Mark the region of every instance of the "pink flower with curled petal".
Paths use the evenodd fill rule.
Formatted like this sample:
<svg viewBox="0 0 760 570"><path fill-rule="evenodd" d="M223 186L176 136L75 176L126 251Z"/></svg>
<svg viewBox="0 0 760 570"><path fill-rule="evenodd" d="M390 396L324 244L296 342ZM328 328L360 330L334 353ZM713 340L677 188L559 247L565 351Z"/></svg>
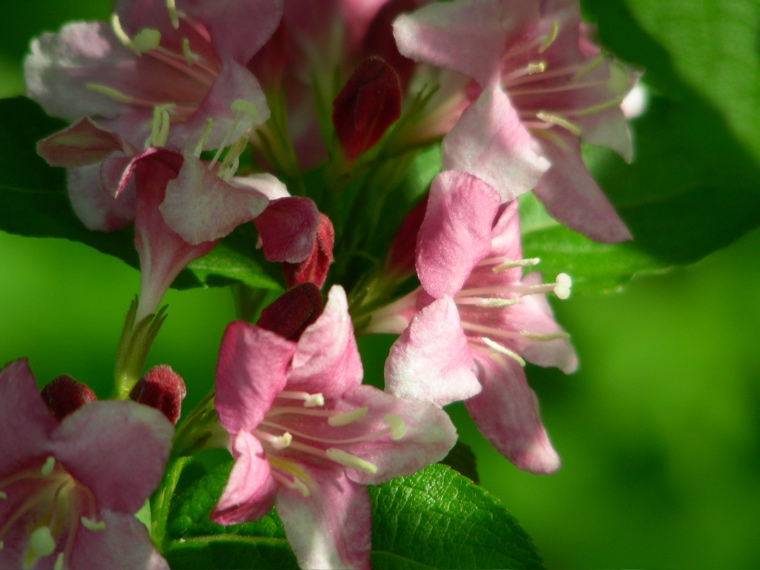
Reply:
<svg viewBox="0 0 760 570"><path fill-rule="evenodd" d="M362 369L343 289L332 287L324 312L293 341L262 327L239 322L232 323L224 334L217 367L215 405L221 426L228 432L235 465L211 518L222 525L254 520L267 513L274 503L301 568L368 568L371 542L371 504L365 486L412 473L444 457L456 441L456 432L447 415L432 404L402 400L361 383ZM299 288L285 294L307 299ZM268 314L267 323L277 323L275 316Z"/></svg>
<svg viewBox="0 0 760 570"><path fill-rule="evenodd" d="M529 2L518 0L458 0L451 2L430 4L414 13L399 17L394 25L399 50L409 58L466 74L478 84L473 102L443 141L444 169L468 171L492 185L505 202L533 188L549 213L563 224L598 241L614 243L632 237L582 163L579 140L615 149L625 160L631 160L631 138L619 104L638 78L607 58L588 38L588 30L581 22L578 0L545 0Z"/></svg>
<svg viewBox="0 0 760 570"><path fill-rule="evenodd" d="M16 360L0 370L0 568L63 568L168 569L168 565L153 546L147 528L133 516L160 482L171 445L173 427L159 411L132 402L114 401L86 403L59 421L47 410L26 360Z"/></svg>
<svg viewBox="0 0 760 570"><path fill-rule="evenodd" d="M257 80L245 66L276 29L282 15L282 0L219 1L205 0L181 0L177 2L121 0L117 2L111 24L96 22L67 24L58 34L47 33L34 40L24 65L28 96L40 103L49 114L74 121L86 116L95 117L102 127L119 135L126 144L95 161L70 169L68 187L74 209L88 228L110 231L127 225L133 218L134 189L132 184L115 200L116 186L126 162L148 146L166 146L174 149L211 150L230 145L270 117L265 96ZM235 105L236 101L248 102L245 111Z"/></svg>
<svg viewBox="0 0 760 570"><path fill-rule="evenodd" d="M553 290L563 299L569 294L569 277L560 274L554 284L542 284L536 272L522 278L522 267L538 261L521 259L520 235L516 201L501 206L499 194L483 181L465 172L446 171L437 176L431 188L427 210L418 235L416 265L421 287L397 302L375 312L366 332L394 332L402 334L392 347L385 367L386 389L402 398L415 398L443 405L462 399L480 430L496 449L519 468L537 473L553 472L560 464L540 420L536 398L527 384L522 366L526 360L542 366L554 366L571 373L578 363L566 335L556 323L543 293Z"/></svg>

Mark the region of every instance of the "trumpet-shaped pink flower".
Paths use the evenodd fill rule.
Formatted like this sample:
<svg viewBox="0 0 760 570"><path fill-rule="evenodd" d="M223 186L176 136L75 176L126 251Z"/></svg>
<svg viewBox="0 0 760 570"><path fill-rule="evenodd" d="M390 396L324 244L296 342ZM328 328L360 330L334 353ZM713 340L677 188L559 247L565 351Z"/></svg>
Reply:
<svg viewBox="0 0 760 570"><path fill-rule="evenodd" d="M228 432L235 463L226 487L211 517L222 525L257 519L268 512L274 502L288 538L302 568L369 568L371 505L364 485L377 484L392 478L410 474L444 457L457 438L447 414L432 404L402 400L361 383L362 370L343 289L333 287L322 315L305 329L296 343L266 329L240 322L232 323L225 332L217 367L215 405L221 426Z"/></svg>
<svg viewBox="0 0 760 570"><path fill-rule="evenodd" d="M536 398L527 384L522 366L526 360L542 366L554 366L571 373L578 363L566 335L556 323L543 293L554 290L561 299L569 295L569 277L561 275L554 284L541 284L539 274L532 273L522 278L522 266L535 264L537 260L522 260L516 201L500 206L500 197L488 184L467 173L446 171L433 180L426 213L419 232L416 264L421 287L396 303L375 312L367 332L401 332L389 355L385 366L386 389L400 397L426 400L442 405L462 399L480 430L496 449L521 469L544 474L558 468L559 460L540 421Z"/></svg>
<svg viewBox="0 0 760 570"><path fill-rule="evenodd" d="M526 3L519 0L459 0L445 3L433 3L409 15L403 15L395 22L395 34L401 53L413 59L462 73L477 81L476 97L443 142L444 168L469 172L489 183L505 202L533 188L551 215L569 227L602 242L618 242L632 237L584 166L580 153L580 141L612 148L628 161L631 157L631 140L620 105L637 78L606 58L589 40L587 30L581 22L578 0L544 0Z"/></svg>
<svg viewBox="0 0 760 570"><path fill-rule="evenodd" d="M46 409L26 360L16 360L0 370L0 568L141 568L160 569L169 567L153 546L147 530L134 516L160 481L171 444L173 427L159 411L132 402L112 401L87 403L59 421Z"/></svg>

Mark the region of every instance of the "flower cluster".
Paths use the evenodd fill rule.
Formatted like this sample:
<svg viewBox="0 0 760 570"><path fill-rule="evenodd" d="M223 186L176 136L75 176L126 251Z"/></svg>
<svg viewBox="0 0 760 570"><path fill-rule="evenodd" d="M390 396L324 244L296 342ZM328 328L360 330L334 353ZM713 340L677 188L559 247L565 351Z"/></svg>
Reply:
<svg viewBox="0 0 760 570"><path fill-rule="evenodd" d="M33 40L25 65L28 96L72 125L39 141L38 152L51 166L65 167L72 208L89 230L109 232L132 225L141 273L139 296L128 313L117 352L114 401L97 401L90 390L67 376L54 380L39 397L25 360L9 363L0 376L0 565L32 567L165 567L165 562L134 514L160 482L171 444L175 459L213 446L228 449L235 463L210 518L223 526L257 519L275 507L302 568L370 567L371 508L367 486L410 474L447 456L457 434L443 406L461 400L487 440L519 469L548 474L560 467L523 369L527 362L572 372L578 364L567 333L555 322L546 296L568 297L571 279L563 273L547 284L532 269L540 260L523 258L517 196L532 191L557 221L598 241L615 243L632 237L582 163L579 143L605 145L630 160L631 142L620 104L637 78L594 44L576 0L455 0L447 3L418 0L119 0L109 22L73 23ZM186 392L182 379L167 365L143 373L147 353L166 316L160 300L183 268L233 238L251 242L238 253L266 269L268 280L279 279L280 295L237 284L238 319L225 330L209 395L182 419L180 404ZM356 336L379 333L399 335L386 358L383 387L366 385Z"/></svg>

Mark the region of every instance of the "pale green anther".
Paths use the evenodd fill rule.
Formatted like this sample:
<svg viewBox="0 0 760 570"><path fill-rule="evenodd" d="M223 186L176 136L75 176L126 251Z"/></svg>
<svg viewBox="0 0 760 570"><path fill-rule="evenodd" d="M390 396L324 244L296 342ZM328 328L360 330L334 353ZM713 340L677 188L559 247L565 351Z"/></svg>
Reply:
<svg viewBox="0 0 760 570"><path fill-rule="evenodd" d="M170 20L172 25L174 29L178 29L179 25L179 19L177 11L176 6L175 0L166 0L166 4L169 15Z"/></svg>
<svg viewBox="0 0 760 570"><path fill-rule="evenodd" d="M514 268L521 267L534 266L540 263L540 258L530 258L524 259L506 262L492 268L493 273L499 273L506 270Z"/></svg>
<svg viewBox="0 0 760 570"><path fill-rule="evenodd" d="M203 130L199 139L194 149L193 154L196 158L200 157L200 156L207 141L211 131L213 127L213 119L207 116Z"/></svg>
<svg viewBox="0 0 760 570"><path fill-rule="evenodd" d="M399 440L405 435L406 431L406 427L402 418L396 415L388 414L383 417L383 422L391 428L391 439L395 441Z"/></svg>
<svg viewBox="0 0 760 570"><path fill-rule="evenodd" d="M336 448L328 448L325 452L328 458L344 466L359 469L368 473L373 474L377 472L377 466L369 462L358 457Z"/></svg>
<svg viewBox="0 0 760 570"><path fill-rule="evenodd" d="M553 21L549 34L539 47L538 49L538 53L542 53L551 46L556 39L558 35L559 29L559 25L557 21Z"/></svg>
<svg viewBox="0 0 760 570"><path fill-rule="evenodd" d="M140 51L135 47L131 40L122 27L120 21L119 16L115 13L111 13L111 26L114 34L120 42L126 47L133 51L139 55Z"/></svg>
<svg viewBox="0 0 760 570"><path fill-rule="evenodd" d="M161 147L167 142L171 120L169 112L174 106L173 104L166 104L154 107L153 112L153 118L151 126L151 135L148 142L150 146Z"/></svg>
<svg viewBox="0 0 760 570"><path fill-rule="evenodd" d="M252 103L248 101L241 99L237 99L232 102L231 106L231 110L236 113L243 113L247 115L255 121L259 118L259 113L257 107Z"/></svg>
<svg viewBox="0 0 760 570"><path fill-rule="evenodd" d="M39 558L48 556L54 552L55 548L55 541L52 535L50 528L46 526L41 526L33 531L30 536L30 544L32 552Z"/></svg>
<svg viewBox="0 0 760 570"><path fill-rule="evenodd" d="M52 474L55 464L55 458L52 456L48 456L45 461L41 469L41 474L46 477Z"/></svg>
<svg viewBox="0 0 760 570"><path fill-rule="evenodd" d="M64 553L59 553L54 564L53 570L63 570L64 566Z"/></svg>
<svg viewBox="0 0 760 570"><path fill-rule="evenodd" d="M310 394L304 401L303 406L306 407L316 407L323 406L325 402L324 398L322 393L318 393L314 394Z"/></svg>
<svg viewBox="0 0 760 570"><path fill-rule="evenodd" d="M569 339L570 335L566 332L544 333L539 333L527 331L521 331L520 335L530 340L543 341L550 341L560 339Z"/></svg>
<svg viewBox="0 0 760 570"><path fill-rule="evenodd" d="M544 72L548 64L544 61L539 61L537 62L533 62L528 64L526 68L526 72L531 75Z"/></svg>
<svg viewBox="0 0 760 570"><path fill-rule="evenodd" d="M106 525L104 521L95 521L86 517L82 516L80 520L83 526L87 529L91 531L101 531L105 529Z"/></svg>
<svg viewBox="0 0 760 570"><path fill-rule="evenodd" d="M284 432L282 436L276 438L271 442L274 448L280 450L289 447L292 441L292 435L288 432Z"/></svg>
<svg viewBox="0 0 760 570"><path fill-rule="evenodd" d="M482 307L495 308L506 307L514 305L519 302L519 299L488 298L482 298L477 304Z"/></svg>
<svg viewBox="0 0 760 570"><path fill-rule="evenodd" d="M127 104L132 102L133 98L113 88L107 86L94 83L88 83L85 87L90 90L105 95L118 102Z"/></svg>
<svg viewBox="0 0 760 570"><path fill-rule="evenodd" d="M190 46L189 40L187 37L183 37L182 42L182 51L188 66L192 66L197 58L197 56L191 51Z"/></svg>
<svg viewBox="0 0 760 570"><path fill-rule="evenodd" d="M481 340L489 347L498 353L505 355L517 362L520 366L524 367L526 363L524 359L521 356L489 338L485 337L481 337Z"/></svg>
<svg viewBox="0 0 760 570"><path fill-rule="evenodd" d="M158 30L147 28L145 28L140 30L132 40L132 44L136 50L140 53L156 49L160 44L161 34Z"/></svg>
<svg viewBox="0 0 760 570"><path fill-rule="evenodd" d="M311 493L309 488L303 481L296 477L294 477L293 482L294 485L301 494L305 497L309 497Z"/></svg>
<svg viewBox="0 0 760 570"><path fill-rule="evenodd" d="M580 136L581 132L580 128L564 118L553 114L542 111L536 113L537 118L541 120L564 128L576 136Z"/></svg>
<svg viewBox="0 0 760 570"><path fill-rule="evenodd" d="M7 494L4 492L0 491L0 499L2 500L7 499Z"/></svg>
<svg viewBox="0 0 760 570"><path fill-rule="evenodd" d="M2 551L4 547L4 542L2 541L0 541L0 551Z"/></svg>
<svg viewBox="0 0 760 570"><path fill-rule="evenodd" d="M347 425L355 421L364 417L368 413L368 408L364 407L365 408L360 408L334 416L328 417L328 424L335 427Z"/></svg>

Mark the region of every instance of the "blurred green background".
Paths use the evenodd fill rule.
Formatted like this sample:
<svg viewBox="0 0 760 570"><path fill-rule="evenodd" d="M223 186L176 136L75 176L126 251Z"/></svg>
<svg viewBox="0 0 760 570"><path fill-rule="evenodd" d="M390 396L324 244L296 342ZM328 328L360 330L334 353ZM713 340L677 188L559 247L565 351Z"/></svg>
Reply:
<svg viewBox="0 0 760 570"><path fill-rule="evenodd" d="M452 409L464 441L476 448L482 484L502 499L532 536L550 568L727 568L760 568L760 548L756 543L760 520L760 346L760 233L756 231L696 265L661 276L636 279L621 293L597 297L575 297L555 305L559 321L570 331L581 360L580 372L568 377L551 370L529 369L529 377L540 397L544 421L564 465L554 476L538 477L519 472L489 448L460 407ZM64 372L93 386L100 397L107 397L111 387L112 364L123 316L138 287L138 273L120 261L73 242L16 237L0 232L0 365L18 357L28 357L41 385ZM186 379L190 392L185 404L192 407L211 383L221 332L234 313L227 289L172 291L166 297L170 315L151 353L148 364L169 363ZM0 96L21 94L20 62L32 36L43 30L56 30L64 20L107 18L109 1L37 0L3 6L3 32L0 36ZM377 367L383 355L376 355L367 365Z"/></svg>

